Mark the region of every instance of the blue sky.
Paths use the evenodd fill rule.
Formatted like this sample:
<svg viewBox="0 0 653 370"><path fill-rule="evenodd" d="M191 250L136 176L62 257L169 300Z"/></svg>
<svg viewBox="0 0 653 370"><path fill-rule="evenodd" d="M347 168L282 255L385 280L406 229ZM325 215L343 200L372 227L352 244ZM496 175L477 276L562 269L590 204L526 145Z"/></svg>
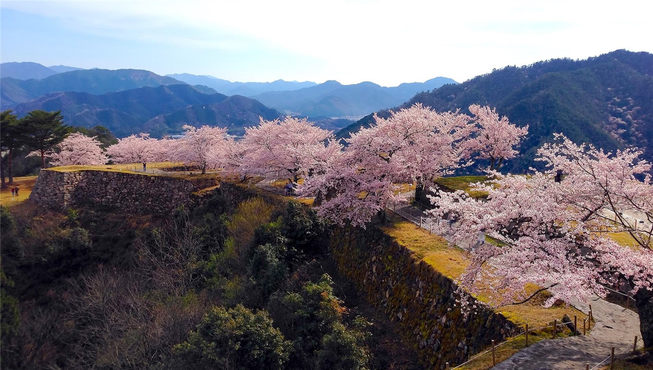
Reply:
<svg viewBox="0 0 653 370"><path fill-rule="evenodd" d="M271 81L276 79L324 81L332 78L348 84L369 80L389 87L402 82L421 81L437 76L446 76L462 81L507 65L521 65L558 57L585 58L618 49L653 52L653 23L649 20L653 10L652 1L565 1L551 0L544 2L516 1L445 1L334 0L328 1L292 0L258 1L253 0L219 1L118 0L114 1L3 1L1 5L1 61L33 61L46 65L62 64L87 68L142 68L161 74L186 72L242 81Z"/></svg>

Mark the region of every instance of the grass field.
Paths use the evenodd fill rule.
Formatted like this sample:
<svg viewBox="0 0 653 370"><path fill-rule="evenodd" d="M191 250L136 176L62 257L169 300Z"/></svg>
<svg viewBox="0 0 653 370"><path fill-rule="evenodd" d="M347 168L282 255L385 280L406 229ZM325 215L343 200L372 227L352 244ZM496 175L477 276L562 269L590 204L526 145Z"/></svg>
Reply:
<svg viewBox="0 0 653 370"><path fill-rule="evenodd" d="M17 204L19 204L28 199L32 189L36 181L37 176L28 176L24 177L14 177L14 184L0 190L0 205L8 207L11 207ZM19 193L18 197L12 196L11 191L11 187L19 186Z"/></svg>
<svg viewBox="0 0 653 370"><path fill-rule="evenodd" d="M456 176L452 177L445 177L439 178L435 180L436 183L444 188L452 191L461 190L465 191L470 196L474 198L480 198L487 197L488 193L481 191L471 190L470 185L474 183L487 181L485 180L489 179L485 176Z"/></svg>
<svg viewBox="0 0 653 370"><path fill-rule="evenodd" d="M183 165L182 163L168 162L156 162L152 163L147 163L147 168L148 172L143 172L142 165L141 163L124 164L100 165L76 165L53 167L47 169L60 172L72 172L86 170L97 170L115 172L135 173L144 174L153 174L152 170L160 170L168 168L172 168Z"/></svg>

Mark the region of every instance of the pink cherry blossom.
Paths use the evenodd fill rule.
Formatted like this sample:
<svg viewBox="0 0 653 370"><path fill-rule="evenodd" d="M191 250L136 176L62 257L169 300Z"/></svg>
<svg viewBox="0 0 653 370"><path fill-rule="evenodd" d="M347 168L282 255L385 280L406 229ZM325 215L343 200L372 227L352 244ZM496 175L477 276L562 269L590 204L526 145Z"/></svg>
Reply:
<svg viewBox="0 0 653 370"><path fill-rule="evenodd" d="M204 126L197 128L186 124L183 128L185 132L182 137L171 142L169 150L172 153L168 156L173 160L196 165L201 169L204 174L208 168L215 169L223 167L228 162L226 155L233 143L233 139L227 136L227 128Z"/></svg>
<svg viewBox="0 0 653 370"><path fill-rule="evenodd" d="M549 302L559 299L569 302L579 298L586 299L594 293L604 297L610 288L633 295L642 289L653 290L653 254L651 241L653 213L653 186L649 173L651 165L640 158L641 151L629 150L608 153L586 145L578 146L563 136L557 134L555 143L544 145L538 152L538 160L546 162L547 170L524 176L493 174L496 180L489 184L477 184L472 188L488 192L487 200L470 198L464 192L440 193L430 198L436 207L431 212L436 229L470 252L472 263L460 281L474 292L476 282L482 281L504 295L504 304L525 298L524 284L530 282L547 288L553 295ZM629 233L635 242L636 248L623 247L609 237L608 232L623 231ZM637 212L646 222L644 227L624 216L630 212ZM479 242L477 235L482 232L496 239L497 243Z"/></svg>
<svg viewBox="0 0 653 370"><path fill-rule="evenodd" d="M471 105L468 110L473 114L473 119L479 128L472 138L465 143L467 154L482 159L488 159L490 162L489 170L499 169L505 160L513 158L519 153L515 148L528 132L528 126L518 127L510 123L506 116L499 117L495 110L487 106Z"/></svg>
<svg viewBox="0 0 653 370"><path fill-rule="evenodd" d="M132 135L125 138L119 139L118 143L111 146L106 150L113 161L117 163L143 163L143 168L145 171L146 163L150 162L159 161L162 155L162 151L158 140L149 137L149 134L142 133L137 135Z"/></svg>
<svg viewBox="0 0 653 370"><path fill-rule="evenodd" d="M302 192L318 196L319 204L318 213L340 224L348 222L356 226L363 226L379 211L384 209L390 202L400 200L394 193L400 183L431 184L435 178L448 174L463 164L463 142L475 129L468 116L456 112L438 113L417 103L412 107L393 112L389 118L374 117L375 121L370 127L362 129L346 140L347 145L343 153L334 156L325 163L325 172L308 180Z"/></svg>
<svg viewBox="0 0 653 370"><path fill-rule="evenodd" d="M56 146L54 151L45 154L46 157L50 159L50 164L55 166L78 165L99 165L107 163L107 157L104 151L101 147L101 143L96 139L92 138L80 133L72 133L65 138L61 143Z"/></svg>
<svg viewBox="0 0 653 370"><path fill-rule="evenodd" d="M287 178L295 182L300 178L306 178L314 172L319 171L326 154L334 150L335 143L331 143L332 133L328 131L315 126L305 119L287 117L282 120L261 120L258 126L247 128L245 135L240 143L241 153L240 170L242 174L252 176L261 176L272 179Z"/></svg>

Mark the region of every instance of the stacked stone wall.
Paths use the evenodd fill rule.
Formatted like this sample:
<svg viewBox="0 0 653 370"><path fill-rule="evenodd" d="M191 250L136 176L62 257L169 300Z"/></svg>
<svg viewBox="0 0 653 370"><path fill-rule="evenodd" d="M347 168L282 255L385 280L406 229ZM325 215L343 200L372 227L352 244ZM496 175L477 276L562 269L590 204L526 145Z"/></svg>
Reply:
<svg viewBox="0 0 653 370"><path fill-rule="evenodd" d="M456 292L457 287L455 282L434 270L432 266L418 259L411 251L397 243L379 229L338 229L333 231L331 241L332 253L340 272L354 282L370 303L382 309L391 320L398 322L404 341L415 349L421 363L427 368L443 369L448 361L451 366L464 362L470 356L490 346L492 340L499 342L516 333L517 327L504 317L469 297L472 308L468 315L464 315L456 301L460 297Z"/></svg>
<svg viewBox="0 0 653 370"><path fill-rule="evenodd" d="M62 210L70 207L83 206L100 207L104 209L141 214L154 214L159 215L168 213L182 205L189 205L193 200L192 192L216 183L214 179L195 181L165 176L93 170L87 170L64 172L53 170L41 170L39 176L30 196L37 203L52 209Z"/></svg>

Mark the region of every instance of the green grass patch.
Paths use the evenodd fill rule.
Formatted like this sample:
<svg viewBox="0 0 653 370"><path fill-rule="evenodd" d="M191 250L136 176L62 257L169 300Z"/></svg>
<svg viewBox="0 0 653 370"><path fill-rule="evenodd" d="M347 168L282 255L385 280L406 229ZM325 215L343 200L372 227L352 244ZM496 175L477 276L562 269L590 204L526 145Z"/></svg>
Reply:
<svg viewBox="0 0 653 370"><path fill-rule="evenodd" d="M472 190L470 186L474 183L483 182L487 181L489 179L485 176L457 176L453 177L445 177L436 179L435 183L442 187L446 190L453 191L461 190L466 192L469 195L474 198L480 198L487 197L488 193L487 192Z"/></svg>

